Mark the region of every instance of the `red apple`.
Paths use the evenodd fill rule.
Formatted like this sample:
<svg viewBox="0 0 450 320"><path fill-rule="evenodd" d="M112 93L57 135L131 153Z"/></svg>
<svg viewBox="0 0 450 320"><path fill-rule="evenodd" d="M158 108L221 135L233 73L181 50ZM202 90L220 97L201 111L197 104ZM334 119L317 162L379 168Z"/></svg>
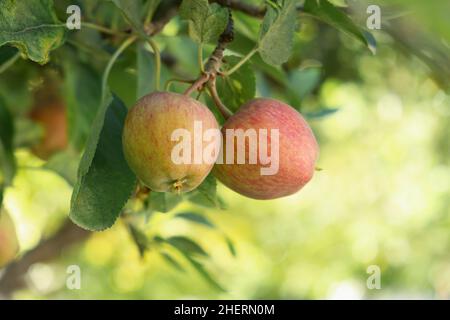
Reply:
<svg viewBox="0 0 450 320"><path fill-rule="evenodd" d="M224 157L219 158L223 163L216 164L213 170L214 175L225 185L231 189L245 196L256 199L274 199L294 194L310 181L315 170L315 165L318 155L319 148L313 133L306 121L297 111L288 105L277 100L265 98L259 98L250 101L241 107L239 111L228 119L222 129L224 147L223 152ZM237 129L241 129L248 133L253 130L257 134L250 143L251 133L246 136L245 141L241 139L242 146L246 145L244 153L240 160L245 160L243 164L238 162L239 142L237 138L231 135ZM234 150L234 156L227 154L227 145L231 145L232 142L235 148L228 147L229 151ZM270 161L262 155L269 155ZM251 164L252 155L255 162ZM264 128L267 134L264 136ZM265 149L263 143L267 144Z"/></svg>
<svg viewBox="0 0 450 320"><path fill-rule="evenodd" d="M158 192L174 192L178 193L192 191L204 180L211 170L218 155L218 149L220 145L220 133L218 124L212 112L201 103L187 96L168 92L155 92L142 98L130 109L125 122L123 133L123 145L125 157L130 167L139 179L152 190ZM215 156L209 161L203 161L203 151L207 150L211 142L203 139L205 133L212 129L218 136L217 141L219 145ZM187 161L182 163L173 158L183 139L190 139L185 141L188 148L182 152ZM189 136L174 140L173 134L180 130ZM201 160L196 162L196 155L200 156Z"/></svg>

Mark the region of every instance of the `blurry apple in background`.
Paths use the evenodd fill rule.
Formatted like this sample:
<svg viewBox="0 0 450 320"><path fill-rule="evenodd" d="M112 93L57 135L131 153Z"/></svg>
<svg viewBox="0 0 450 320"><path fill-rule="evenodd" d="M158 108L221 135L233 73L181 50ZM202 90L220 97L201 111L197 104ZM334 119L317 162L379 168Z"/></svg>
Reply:
<svg viewBox="0 0 450 320"><path fill-rule="evenodd" d="M59 93L58 87L54 84L54 80L52 81L49 80L44 82L36 92L34 96L34 104L29 115L32 121L40 125L43 130L43 136L39 143L33 146L32 149L33 154L45 160L55 153L66 148L68 144L67 123L65 103Z"/></svg>

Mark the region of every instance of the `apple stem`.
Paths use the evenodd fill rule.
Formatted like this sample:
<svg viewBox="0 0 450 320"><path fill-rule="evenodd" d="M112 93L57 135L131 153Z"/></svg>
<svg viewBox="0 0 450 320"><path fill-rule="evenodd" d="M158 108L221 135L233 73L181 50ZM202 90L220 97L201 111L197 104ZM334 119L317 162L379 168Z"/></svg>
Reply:
<svg viewBox="0 0 450 320"><path fill-rule="evenodd" d="M170 91L172 83L176 82L192 84L196 81L195 80L191 80L179 79L174 78L166 81L165 86L165 91Z"/></svg>
<svg viewBox="0 0 450 320"><path fill-rule="evenodd" d="M210 78L211 74L206 72L205 72L184 92L184 95L189 96L195 91L198 90L202 90L205 84L206 83L207 83Z"/></svg>
<svg viewBox="0 0 450 320"><path fill-rule="evenodd" d="M219 96L217 92L215 77L207 83L207 86L213 100L219 111L226 120L234 114L224 105Z"/></svg>

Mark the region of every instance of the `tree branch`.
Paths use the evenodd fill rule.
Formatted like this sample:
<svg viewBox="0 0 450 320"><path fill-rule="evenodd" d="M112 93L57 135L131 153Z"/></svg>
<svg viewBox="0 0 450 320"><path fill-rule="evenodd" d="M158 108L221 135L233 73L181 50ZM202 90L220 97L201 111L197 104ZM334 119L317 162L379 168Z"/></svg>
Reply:
<svg viewBox="0 0 450 320"><path fill-rule="evenodd" d="M13 292L25 286L24 277L30 266L38 262L50 261L59 256L66 250L67 250L72 246L88 238L91 233L78 227L69 220L67 220L56 234L49 238L43 241L33 249L24 254L21 259L12 263L4 270L3 274L0 278L0 297L4 297L9 298Z"/></svg>
<svg viewBox="0 0 450 320"><path fill-rule="evenodd" d="M260 18L264 17L266 11L265 7L255 6L251 4L245 3L245 1L237 0L213 0L210 2L214 2L218 3L223 6L227 6L232 9L238 11L242 12L248 15L255 17Z"/></svg>

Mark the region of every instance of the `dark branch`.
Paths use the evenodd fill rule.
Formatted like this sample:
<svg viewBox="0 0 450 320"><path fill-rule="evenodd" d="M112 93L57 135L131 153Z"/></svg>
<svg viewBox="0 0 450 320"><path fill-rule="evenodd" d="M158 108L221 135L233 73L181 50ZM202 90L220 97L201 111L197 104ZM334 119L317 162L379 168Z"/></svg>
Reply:
<svg viewBox="0 0 450 320"><path fill-rule="evenodd" d="M255 17L260 18L264 17L266 11L265 7L256 6L249 4L244 1L236 0L213 0L210 2L214 2L218 3L223 6L227 6L232 9L238 11L242 12L248 15Z"/></svg>
<svg viewBox="0 0 450 320"><path fill-rule="evenodd" d="M50 238L43 241L33 249L24 254L21 259L14 262L7 267L0 279L0 297L10 297L13 292L25 286L24 277L30 266L38 262L50 261L59 256L73 245L87 239L90 233L73 224L71 221L67 220L58 232Z"/></svg>

